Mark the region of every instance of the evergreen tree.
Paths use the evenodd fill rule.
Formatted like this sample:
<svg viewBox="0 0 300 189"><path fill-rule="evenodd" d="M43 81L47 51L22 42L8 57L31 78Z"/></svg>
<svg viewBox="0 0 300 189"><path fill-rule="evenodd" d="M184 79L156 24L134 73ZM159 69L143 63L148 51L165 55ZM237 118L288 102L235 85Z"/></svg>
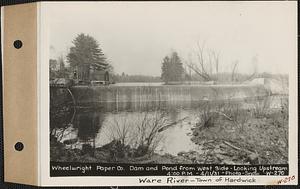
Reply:
<svg viewBox="0 0 300 189"><path fill-rule="evenodd" d="M70 64L71 67L80 66L88 67L91 65L104 68L108 66L107 62L106 64L106 59L102 50L99 46L98 42L92 37L88 35L81 33L72 41L73 45L70 49L70 51L68 55L67 54L67 59Z"/></svg>
<svg viewBox="0 0 300 189"><path fill-rule="evenodd" d="M184 74L184 70L183 65L179 56L178 56L177 52L173 52L171 55L171 57L166 56L163 60L162 65L162 73L161 75L162 79L165 83L169 83L171 81L182 81Z"/></svg>

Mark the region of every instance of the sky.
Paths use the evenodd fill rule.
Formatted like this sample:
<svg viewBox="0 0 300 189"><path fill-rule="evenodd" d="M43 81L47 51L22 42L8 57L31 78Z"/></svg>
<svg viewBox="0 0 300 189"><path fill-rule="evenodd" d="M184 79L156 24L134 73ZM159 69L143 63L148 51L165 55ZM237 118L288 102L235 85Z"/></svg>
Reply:
<svg viewBox="0 0 300 189"><path fill-rule="evenodd" d="M46 16L50 47L50 58L56 58L61 55L66 56L74 38L80 33L90 34L99 42L101 48L113 66L116 73L137 74L160 76L161 72L161 64L164 57L174 51L178 52L184 63L190 58L195 62L196 43L205 44L205 49L210 49L219 53L219 71L226 72L231 70L235 61L239 62L237 71L241 73L250 73L254 71L276 73L288 73L291 66L297 63L297 31L296 18L297 2L228 2L83 2L55 2L47 2L42 10Z"/></svg>

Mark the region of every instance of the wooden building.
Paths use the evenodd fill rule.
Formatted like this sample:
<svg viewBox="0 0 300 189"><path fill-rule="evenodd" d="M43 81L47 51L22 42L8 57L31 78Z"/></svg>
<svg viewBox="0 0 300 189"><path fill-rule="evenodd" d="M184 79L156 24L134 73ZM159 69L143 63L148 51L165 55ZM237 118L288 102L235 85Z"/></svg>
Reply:
<svg viewBox="0 0 300 189"><path fill-rule="evenodd" d="M111 80L109 72L107 68L107 65L98 64L94 63L95 64L85 64L76 66L73 71L73 78L77 84L89 84L93 83L102 84L109 84Z"/></svg>

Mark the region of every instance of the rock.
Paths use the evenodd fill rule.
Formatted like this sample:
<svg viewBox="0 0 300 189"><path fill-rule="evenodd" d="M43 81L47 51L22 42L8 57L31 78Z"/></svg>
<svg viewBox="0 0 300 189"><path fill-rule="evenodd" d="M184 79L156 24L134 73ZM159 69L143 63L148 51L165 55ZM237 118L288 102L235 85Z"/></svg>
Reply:
<svg viewBox="0 0 300 189"><path fill-rule="evenodd" d="M73 139L64 140L63 142L64 143L62 144L69 145L76 143L78 140L78 138L75 138Z"/></svg>
<svg viewBox="0 0 300 189"><path fill-rule="evenodd" d="M227 156L219 154L214 155L221 161L222 161L227 158L229 157Z"/></svg>
<svg viewBox="0 0 300 189"><path fill-rule="evenodd" d="M179 154L176 155L180 156L184 156L185 154L185 152L181 152L183 151L177 153Z"/></svg>
<svg viewBox="0 0 300 189"><path fill-rule="evenodd" d="M230 160L223 160L222 162L223 164L232 165L236 164L236 163Z"/></svg>
<svg viewBox="0 0 300 189"><path fill-rule="evenodd" d="M222 150L218 148L216 149L214 149L214 153L219 154L228 154Z"/></svg>
<svg viewBox="0 0 300 189"><path fill-rule="evenodd" d="M259 158L258 154L254 153L252 153L248 155L246 159L246 161L250 162L250 164L259 164L258 158Z"/></svg>

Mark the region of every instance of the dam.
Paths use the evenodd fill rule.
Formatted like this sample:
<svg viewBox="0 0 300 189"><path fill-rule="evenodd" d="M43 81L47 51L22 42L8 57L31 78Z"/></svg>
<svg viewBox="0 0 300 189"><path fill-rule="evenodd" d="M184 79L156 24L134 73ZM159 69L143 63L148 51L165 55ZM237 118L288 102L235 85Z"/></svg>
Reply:
<svg viewBox="0 0 300 189"><path fill-rule="evenodd" d="M152 108L163 106L190 106L197 102L205 101L232 100L239 100L261 96L268 96L270 92L262 85L165 85L133 86L129 85L121 86L110 85L108 86L75 86L70 89L74 95L77 105L81 105L96 104L105 106L108 111L115 110L137 109Z"/></svg>

